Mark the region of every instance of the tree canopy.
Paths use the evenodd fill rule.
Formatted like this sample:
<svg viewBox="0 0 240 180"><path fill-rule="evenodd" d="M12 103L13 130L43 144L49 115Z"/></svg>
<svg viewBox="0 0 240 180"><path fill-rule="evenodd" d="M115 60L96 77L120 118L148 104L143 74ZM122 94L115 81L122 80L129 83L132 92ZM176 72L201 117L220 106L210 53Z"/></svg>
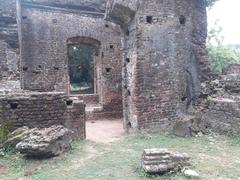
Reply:
<svg viewBox="0 0 240 180"><path fill-rule="evenodd" d="M225 45L224 40L224 35L223 37L222 32L223 28L222 27L218 25L218 20L216 20L214 26L209 30L208 35L207 47L208 49L209 60L212 66L212 68L215 72L220 73L222 72L223 68L224 68L231 64L239 64L240 62L240 49L238 48L238 44L234 45Z"/></svg>

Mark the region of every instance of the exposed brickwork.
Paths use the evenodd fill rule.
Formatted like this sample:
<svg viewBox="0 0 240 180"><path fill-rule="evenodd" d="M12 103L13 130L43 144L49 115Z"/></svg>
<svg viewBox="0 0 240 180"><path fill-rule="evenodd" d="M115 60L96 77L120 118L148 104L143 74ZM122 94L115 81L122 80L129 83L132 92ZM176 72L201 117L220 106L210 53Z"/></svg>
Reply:
<svg viewBox="0 0 240 180"><path fill-rule="evenodd" d="M206 57L205 41L206 39L206 11L203 1L191 1L185 0L169 1L143 0L145 1L134 2L139 5L135 15L128 28L128 34L126 34L125 60L124 73L124 113L126 129L160 131L167 131L171 130L173 125L178 118L180 114L185 113L189 106L194 103L200 91L200 68L199 64L204 64ZM124 3L120 2L119 3L124 6ZM134 8L128 7L134 11Z"/></svg>
<svg viewBox="0 0 240 180"><path fill-rule="evenodd" d="M95 50L94 58L95 76L95 94L91 96L76 96L87 104L96 104L101 107L89 119L112 117L120 117L124 108L124 122L126 131L171 131L175 123L194 103L200 93L200 82L208 77L209 69L205 44L207 32L206 8L203 0L85 0L22 0L18 7L18 21L21 52L21 85L24 90L39 91L56 91L69 93L68 54L68 44L81 43L89 45ZM75 119L79 112L72 109L67 110L73 114L68 114L69 119ZM5 54L0 52L0 56L7 56Z"/></svg>
<svg viewBox="0 0 240 180"><path fill-rule="evenodd" d="M24 126L32 127L49 127L53 125L63 125L68 128L74 130L76 137L83 139L85 138L85 105L81 102L69 102L64 94L60 93L22 93L20 94L15 94L4 96L0 96L0 123L5 121L10 123L13 129Z"/></svg>
<svg viewBox="0 0 240 180"><path fill-rule="evenodd" d="M198 62L200 71L200 77L201 81L206 81L204 80L210 79L213 74L210 64L208 60L207 49L206 49L207 29L207 23L206 2L201 0L196 0L194 3L194 7L195 11L193 11L193 17L192 21L193 25L192 35L193 51L194 54L197 62Z"/></svg>
<svg viewBox="0 0 240 180"><path fill-rule="evenodd" d="M19 51L18 34L17 30L16 9L16 1L14 0L0 0L0 82L2 79L9 80L14 80L19 79L19 68L18 70L19 62Z"/></svg>
<svg viewBox="0 0 240 180"><path fill-rule="evenodd" d="M122 97L120 94L112 93L108 93L106 97L107 97L106 101L106 105L102 105L99 100L99 96L97 95L80 95L77 97L79 100L83 100L86 105L86 120L97 120L116 119L121 119L123 115L122 108L123 108L122 103Z"/></svg>
<svg viewBox="0 0 240 180"><path fill-rule="evenodd" d="M81 95L77 96L78 99L85 102L85 104L98 104L100 100L99 99L99 95L97 94L88 94L86 95ZM69 96L72 97L76 97L76 95L71 95L73 96Z"/></svg>
<svg viewBox="0 0 240 180"><path fill-rule="evenodd" d="M40 3L31 3L24 1L22 4L21 17L22 39L21 38L22 52L22 64L21 68L22 72L22 88L24 89L38 91L69 91L69 84L68 65L67 48L68 44L79 42L82 43L92 45L96 51L94 58L96 82L96 87L95 91L99 98L99 103L108 106L117 101L122 105L122 100L121 96L122 92L122 86L121 63L122 57L120 49L121 45L121 31L118 25L103 20L103 14L97 14L90 11L86 14L76 1L77 5L59 7L58 5L45 3L48 1L37 1ZM121 114L122 112L122 107L118 109ZM61 5L65 1L61 1Z"/></svg>
<svg viewBox="0 0 240 180"><path fill-rule="evenodd" d="M85 139L86 137L86 121L85 108L85 104L82 102L73 102L73 104L72 106L68 106L65 112L63 117L65 120L63 125L68 128L74 131L74 132L77 138L78 137L82 139Z"/></svg>

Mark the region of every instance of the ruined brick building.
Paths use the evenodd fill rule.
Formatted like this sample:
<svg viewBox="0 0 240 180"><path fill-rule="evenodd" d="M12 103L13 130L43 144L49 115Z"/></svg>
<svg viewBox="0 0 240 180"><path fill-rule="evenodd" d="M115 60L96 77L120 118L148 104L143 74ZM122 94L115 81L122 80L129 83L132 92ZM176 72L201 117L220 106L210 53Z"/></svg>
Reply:
<svg viewBox="0 0 240 180"><path fill-rule="evenodd" d="M59 96L58 92L64 92L62 101L66 101L66 107L75 103L70 101L81 100L87 105L85 112L88 118L106 118L123 117L123 123L126 131L150 130L159 132L172 130L174 125L196 100L200 93L200 83L208 77L209 70L205 45L207 33L207 26L206 9L204 0L65 0L6 0L0 0L0 79L4 82L11 80L20 80L21 88L21 93L27 93L36 101L36 97L44 98L44 93L55 93ZM9 115L22 111L12 110L10 103L9 110L1 110L3 118L8 119ZM82 57L88 57L87 62L76 61L75 53ZM80 85L78 92L74 92L74 85L78 80ZM24 124L24 116L20 121L19 126ZM54 106L54 100L45 106ZM68 116L68 123L74 121ZM22 107L21 100L16 103ZM11 102L5 98L5 103ZM40 94L31 96L35 92ZM39 117L46 117L38 113ZM20 120L15 118L16 123ZM59 97L55 98L59 102ZM41 99L41 104L45 104ZM59 113L56 108L55 113Z"/></svg>

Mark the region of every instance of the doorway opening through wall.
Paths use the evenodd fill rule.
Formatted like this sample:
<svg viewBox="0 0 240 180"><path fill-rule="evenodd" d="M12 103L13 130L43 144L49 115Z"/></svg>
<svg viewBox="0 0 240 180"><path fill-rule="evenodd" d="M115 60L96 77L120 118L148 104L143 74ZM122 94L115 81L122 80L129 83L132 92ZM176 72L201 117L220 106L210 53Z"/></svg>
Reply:
<svg viewBox="0 0 240 180"><path fill-rule="evenodd" d="M68 46L69 73L70 81L70 94L93 94L95 93L94 84L94 50L95 49L90 46L83 44L74 44Z"/></svg>

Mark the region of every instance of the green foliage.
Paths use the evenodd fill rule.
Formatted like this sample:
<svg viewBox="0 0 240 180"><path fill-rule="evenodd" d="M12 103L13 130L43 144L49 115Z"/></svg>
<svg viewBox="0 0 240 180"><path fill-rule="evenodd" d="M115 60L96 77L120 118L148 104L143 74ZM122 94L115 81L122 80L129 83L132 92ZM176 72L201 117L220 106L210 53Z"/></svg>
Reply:
<svg viewBox="0 0 240 180"><path fill-rule="evenodd" d="M15 154L15 149L8 147L2 147L4 148L0 148L0 157L5 157L10 156L14 154Z"/></svg>
<svg viewBox="0 0 240 180"><path fill-rule="evenodd" d="M0 143L2 143L5 139L6 141L6 138L10 131L11 125L9 122L2 122L4 123L0 124Z"/></svg>
<svg viewBox="0 0 240 180"><path fill-rule="evenodd" d="M93 77L88 76L94 73L92 73L88 72L93 70L93 56L92 58L93 53L93 49L87 46L81 45L77 45L73 46L70 46L69 49L69 63L70 79L72 83L87 82L91 82Z"/></svg>
<svg viewBox="0 0 240 180"><path fill-rule="evenodd" d="M94 51L91 47L83 45L79 44L81 45L78 45L70 46L68 51L69 63L69 71L71 86L71 93L74 94L87 94L94 93L93 83L94 81L94 64L93 57Z"/></svg>
<svg viewBox="0 0 240 180"><path fill-rule="evenodd" d="M222 27L218 25L219 20L216 20L213 28L209 30L208 35L208 41L207 39L208 44L207 46L210 64L212 65L212 69L217 73L221 73L223 68L224 68L231 64L236 64L240 63L240 49L236 48L235 46L225 45L224 44L224 38L221 33L222 33L223 28Z"/></svg>
<svg viewBox="0 0 240 180"><path fill-rule="evenodd" d="M231 64L240 63L240 51L232 47L223 45L218 45L216 46L210 45L209 44L208 49L209 60L211 64L214 71L218 73L221 73L223 68L224 68Z"/></svg>
<svg viewBox="0 0 240 180"><path fill-rule="evenodd" d="M216 2L220 0L206 0L206 4L208 8L209 6L211 8L215 3Z"/></svg>
<svg viewBox="0 0 240 180"><path fill-rule="evenodd" d="M208 96L207 99L207 101L211 102L213 99L213 97L212 96Z"/></svg>

